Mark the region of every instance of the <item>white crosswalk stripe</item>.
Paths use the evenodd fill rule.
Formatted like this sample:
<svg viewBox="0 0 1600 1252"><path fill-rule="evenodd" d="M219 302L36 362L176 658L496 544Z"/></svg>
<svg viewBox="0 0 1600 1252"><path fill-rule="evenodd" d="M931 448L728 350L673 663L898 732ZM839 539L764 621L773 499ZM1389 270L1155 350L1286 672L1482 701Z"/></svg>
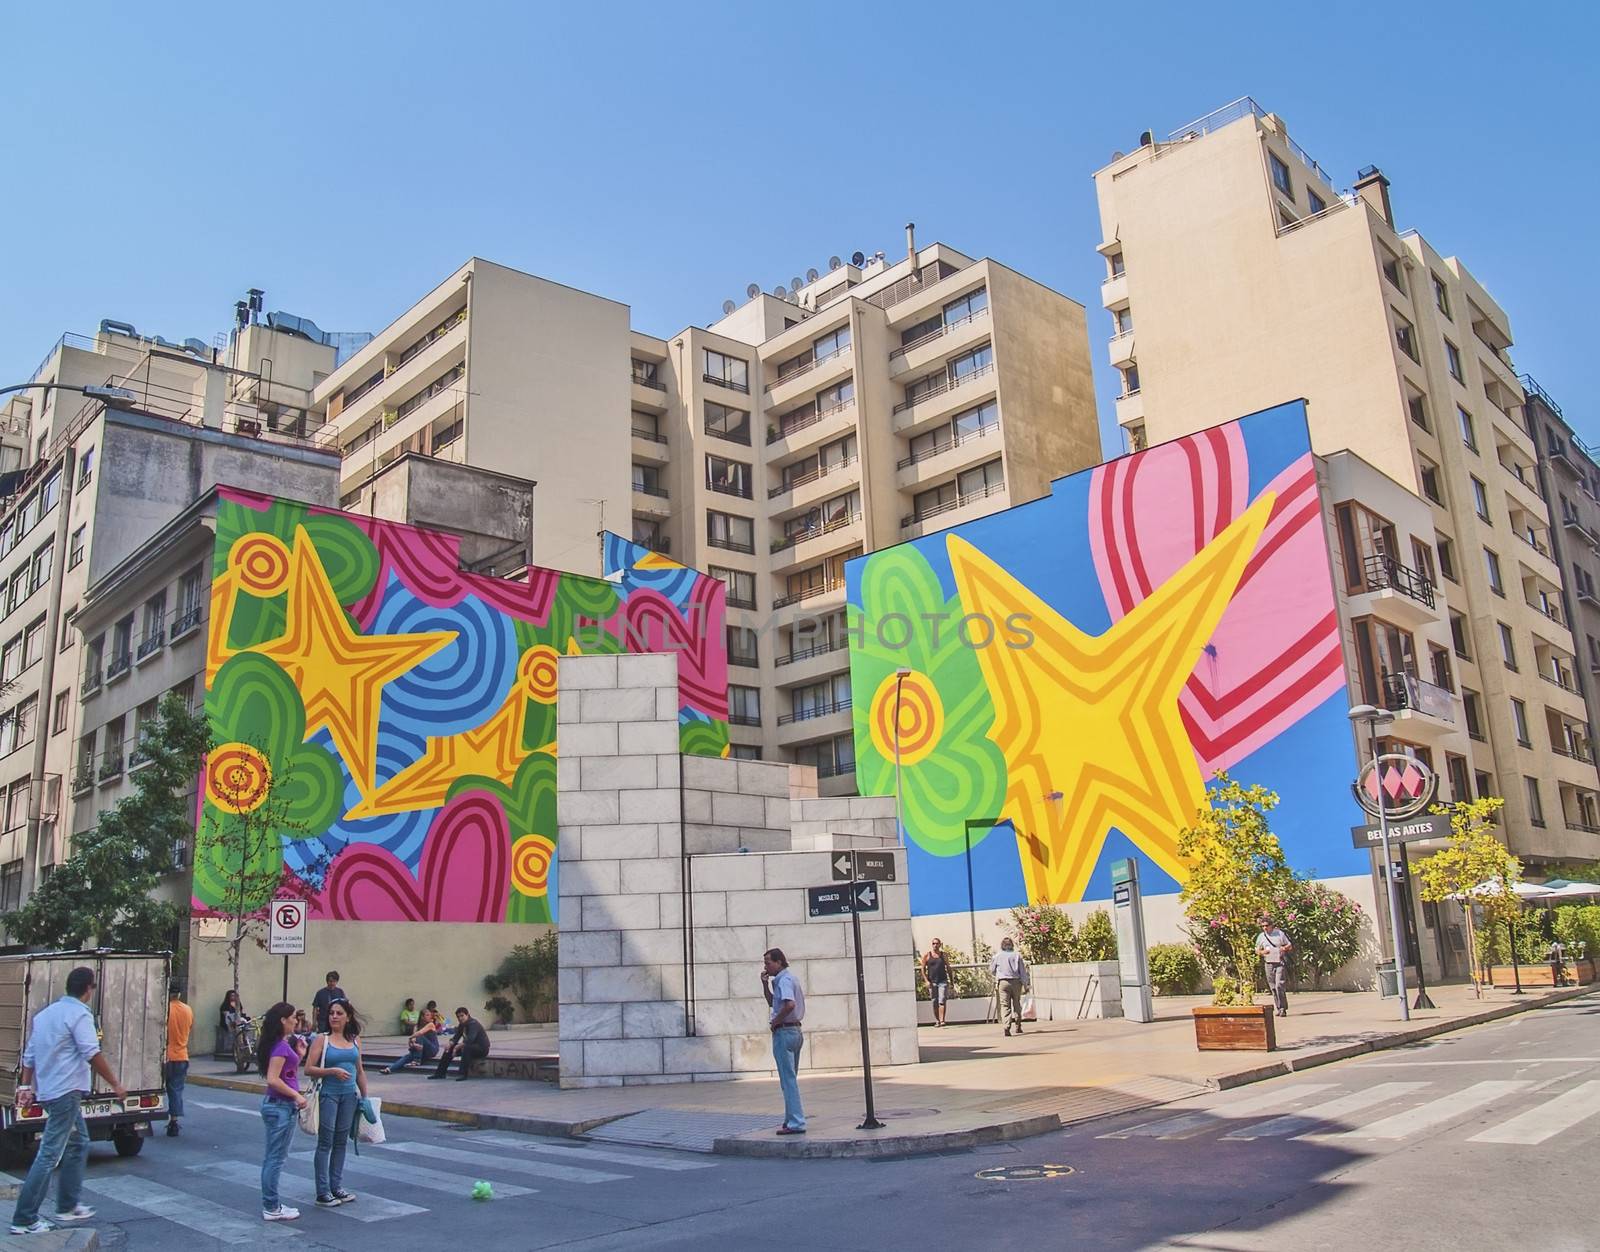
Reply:
<svg viewBox="0 0 1600 1252"><path fill-rule="evenodd" d="M372 1175L460 1197L467 1196L475 1178L464 1174L456 1174L379 1158L369 1150L360 1157L347 1156L345 1174ZM534 1189L496 1181L495 1194L498 1198L507 1199L536 1193ZM297 1162L311 1162L314 1158L314 1152L291 1153L291 1159ZM486 1161L479 1168L479 1173L494 1173L498 1162Z"/></svg>
<svg viewBox="0 0 1600 1252"><path fill-rule="evenodd" d="M1392 1082L1379 1084L1371 1088L1335 1098L1292 1114L1287 1114L1241 1128L1221 1137L1230 1140L1253 1140L1261 1138L1297 1136L1365 1109L1412 1093L1428 1086L1427 1082Z"/></svg>
<svg viewBox="0 0 1600 1252"><path fill-rule="evenodd" d="M293 1232L277 1224L264 1222L259 1215L259 1198L252 1212L245 1213L138 1176L124 1175L86 1179L85 1191L138 1209L229 1245L256 1243L265 1239L291 1238ZM259 1188L259 1172L257 1168L256 1179Z"/></svg>
<svg viewBox="0 0 1600 1252"><path fill-rule="evenodd" d="M1501 1144L1536 1145L1600 1112L1600 1081L1588 1081L1524 1112L1499 1125L1470 1136L1467 1142Z"/></svg>
<svg viewBox="0 0 1600 1252"><path fill-rule="evenodd" d="M511 1159L502 1155L487 1160L485 1154L413 1142L389 1142L375 1147L378 1152L400 1152L445 1161L456 1161L479 1167L582 1184L591 1184L624 1180L627 1175L553 1164L535 1160Z"/></svg>
<svg viewBox="0 0 1600 1252"><path fill-rule="evenodd" d="M1519 1079L1480 1082L1362 1127L1324 1136L1314 1136L1327 1141L1362 1139L1398 1140L1448 1122L1505 1096L1524 1090L1531 1084Z"/></svg>
<svg viewBox="0 0 1600 1252"><path fill-rule="evenodd" d="M573 1162L598 1161L647 1169L670 1171L682 1171L715 1168L715 1163L683 1159L662 1154L652 1155L607 1148L591 1147L587 1145L570 1147L540 1142L511 1132L483 1131L462 1135L463 1141L497 1147L508 1147L528 1152L559 1156Z"/></svg>
<svg viewBox="0 0 1600 1252"><path fill-rule="evenodd" d="M363 1193L356 1202L328 1210L341 1216L365 1223L381 1221L420 1214L429 1211L424 1207ZM235 1160L190 1167L210 1177L260 1190L260 1166ZM303 1208L313 1205L316 1197L315 1185L311 1179L285 1171L280 1179L279 1188L281 1196Z"/></svg>
<svg viewBox="0 0 1600 1252"><path fill-rule="evenodd" d="M1133 1137L1155 1137L1165 1139L1193 1138L1219 1128L1234 1118L1289 1106L1308 1096L1332 1089L1337 1085L1330 1083L1312 1083L1273 1090L1265 1094L1230 1102L1221 1108L1198 1111L1135 1126L1097 1137L1104 1139L1117 1139Z"/></svg>

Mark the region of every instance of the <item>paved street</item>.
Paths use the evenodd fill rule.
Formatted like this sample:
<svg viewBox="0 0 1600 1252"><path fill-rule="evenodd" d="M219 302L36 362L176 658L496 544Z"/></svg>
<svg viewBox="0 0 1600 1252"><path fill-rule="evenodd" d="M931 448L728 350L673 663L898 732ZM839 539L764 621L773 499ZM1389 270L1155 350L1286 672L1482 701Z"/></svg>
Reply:
<svg viewBox="0 0 1600 1252"><path fill-rule="evenodd" d="M1585 1194L1589 1156L1600 1137L1600 994L1431 1041L1000 1147L898 1161L766 1162L464 1129L416 1119L387 1118L392 1142L351 1158L347 1182L362 1198L333 1212L311 1208L309 1140L298 1142L286 1176L288 1194L306 1213L294 1226L264 1227L256 1215L260 1130L251 1096L195 1090L182 1138L156 1138L132 1161L97 1146L91 1164L89 1201L101 1209L104 1246L143 1249L279 1246L287 1240L352 1252L434 1240L526 1248L739 1248L769 1236L791 1246L865 1249L912 1241L920 1248L999 1248L1048 1239L1047 1247L1343 1250L1359 1238L1403 1238L1411 1248L1535 1245L1553 1250L1594 1246ZM1039 1164L1066 1167L1054 1177L985 1178L985 1171L1028 1171ZM475 1203L468 1192L478 1177L494 1182L496 1199Z"/></svg>

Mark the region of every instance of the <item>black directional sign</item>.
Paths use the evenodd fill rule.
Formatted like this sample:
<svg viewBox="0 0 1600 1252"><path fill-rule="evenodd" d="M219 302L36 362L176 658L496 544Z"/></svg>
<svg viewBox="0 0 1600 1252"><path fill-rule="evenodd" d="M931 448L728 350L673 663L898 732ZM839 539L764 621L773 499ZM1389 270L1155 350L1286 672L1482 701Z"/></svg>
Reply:
<svg viewBox="0 0 1600 1252"><path fill-rule="evenodd" d="M1444 815L1430 815L1402 821L1389 821L1388 835L1391 845L1429 839L1447 838L1451 832L1449 817ZM1375 825L1351 827L1353 845L1358 849L1381 847L1382 841L1380 828Z"/></svg>
<svg viewBox="0 0 1600 1252"><path fill-rule="evenodd" d="M880 908L880 892L875 882L861 882L808 888L808 915L813 918L828 916L878 912Z"/></svg>
<svg viewBox="0 0 1600 1252"><path fill-rule="evenodd" d="M831 865L833 878L837 882L868 880L893 882L897 880L893 851L849 851L835 852Z"/></svg>

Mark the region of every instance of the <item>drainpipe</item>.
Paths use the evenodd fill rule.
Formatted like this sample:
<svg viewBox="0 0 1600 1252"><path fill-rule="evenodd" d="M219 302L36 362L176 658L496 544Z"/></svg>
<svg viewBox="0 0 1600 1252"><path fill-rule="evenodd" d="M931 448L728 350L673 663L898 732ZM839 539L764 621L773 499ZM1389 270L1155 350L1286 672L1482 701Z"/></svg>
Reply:
<svg viewBox="0 0 1600 1252"><path fill-rule="evenodd" d="M907 258L911 266L913 274L915 274L916 266L915 226L914 222L909 222L905 225L907 249Z"/></svg>

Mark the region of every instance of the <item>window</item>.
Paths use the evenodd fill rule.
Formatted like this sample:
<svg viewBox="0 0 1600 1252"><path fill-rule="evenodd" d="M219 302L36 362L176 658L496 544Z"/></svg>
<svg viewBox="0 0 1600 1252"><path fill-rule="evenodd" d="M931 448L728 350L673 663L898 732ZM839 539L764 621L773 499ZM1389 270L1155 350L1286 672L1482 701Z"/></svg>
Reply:
<svg viewBox="0 0 1600 1252"><path fill-rule="evenodd" d="M1512 696L1510 702L1516 739L1519 745L1525 747L1531 747L1531 736L1530 738L1525 702Z"/></svg>
<svg viewBox="0 0 1600 1252"><path fill-rule="evenodd" d="M632 468L632 486L634 491L643 494L660 497L666 497L668 493L662 481L661 470L656 466L633 463Z"/></svg>
<svg viewBox="0 0 1600 1252"><path fill-rule="evenodd" d="M748 364L742 359L709 349L704 349L704 376L705 380L748 394Z"/></svg>
<svg viewBox="0 0 1600 1252"><path fill-rule="evenodd" d="M61 637L59 645L59 651L64 652L72 646L74 634L72 623L73 618L76 612L76 605L71 605L62 613Z"/></svg>
<svg viewBox="0 0 1600 1252"><path fill-rule="evenodd" d="M1114 278L1122 276L1125 272L1125 260L1123 252L1119 251L1108 255L1109 277Z"/></svg>
<svg viewBox="0 0 1600 1252"><path fill-rule="evenodd" d="M71 533L69 545L68 569L75 568L82 560L84 556L86 529L86 524L78 527Z"/></svg>
<svg viewBox="0 0 1600 1252"><path fill-rule="evenodd" d="M23 870L23 861L19 858L0 867L0 910L13 911L20 907Z"/></svg>
<svg viewBox="0 0 1600 1252"><path fill-rule="evenodd" d="M1498 621L1497 626L1502 651L1503 661L1507 669L1514 671L1518 668L1516 660L1514 637L1512 630L1508 625Z"/></svg>
<svg viewBox="0 0 1600 1252"><path fill-rule="evenodd" d="M41 490L41 500L40 513L41 517L49 513L59 501L61 484L61 471L59 467L49 475L45 481Z"/></svg>
<svg viewBox="0 0 1600 1252"><path fill-rule="evenodd" d="M1455 567L1453 545L1453 541L1446 537L1436 534L1436 546L1439 570L1443 577L1453 582L1458 582Z"/></svg>
<svg viewBox="0 0 1600 1252"><path fill-rule="evenodd" d="M1460 352L1456 345L1446 339L1445 346L1449 371L1452 377L1459 383L1464 381L1464 376Z"/></svg>
<svg viewBox="0 0 1600 1252"><path fill-rule="evenodd" d="M708 510L707 517L707 541L709 546L748 553L754 553L754 528L751 519Z"/></svg>
<svg viewBox="0 0 1600 1252"><path fill-rule="evenodd" d="M23 636L22 661L23 668L30 666L42 657L46 619L42 614L28 626Z"/></svg>
<svg viewBox="0 0 1600 1252"><path fill-rule="evenodd" d="M14 545L16 537L16 518L13 516L0 525L0 557L10 551Z"/></svg>
<svg viewBox="0 0 1600 1252"><path fill-rule="evenodd" d="M758 636L756 631L747 627L732 625L727 625L724 630L729 664L750 667L759 666Z"/></svg>
<svg viewBox="0 0 1600 1252"><path fill-rule="evenodd" d="M631 415L632 435L654 442L665 442L660 433L658 415L638 410L633 410Z"/></svg>
<svg viewBox="0 0 1600 1252"><path fill-rule="evenodd" d="M10 580L7 590L5 611L9 613L17 609L28 593L27 585L30 569L29 564L24 564L15 571Z"/></svg>
<svg viewBox="0 0 1600 1252"><path fill-rule="evenodd" d="M970 498L986 497L1004 488L1002 460L996 459L984 464L962 472L957 479L958 494L963 502Z"/></svg>
<svg viewBox="0 0 1600 1252"><path fill-rule="evenodd" d="M1444 283L1438 275L1430 272L1435 303L1439 311L1448 319L1452 320L1448 291Z"/></svg>
<svg viewBox="0 0 1600 1252"><path fill-rule="evenodd" d="M633 382L654 389L665 390L665 386L659 381L659 366L657 362L635 358L631 358L631 376Z"/></svg>
<svg viewBox="0 0 1600 1252"><path fill-rule="evenodd" d="M727 604L731 607L753 608L755 604L755 578L753 573L712 565L708 570L711 576L720 579L727 588Z"/></svg>
<svg viewBox="0 0 1600 1252"><path fill-rule="evenodd" d="M1437 585L1438 580L1434 565L1433 552L1426 543L1413 537L1411 542L1414 567L1418 573L1424 576L1429 584Z"/></svg>
<svg viewBox="0 0 1600 1252"><path fill-rule="evenodd" d="M1119 338L1133 331L1134 326L1131 308L1124 307L1117 309L1113 313L1115 336Z"/></svg>
<svg viewBox="0 0 1600 1252"><path fill-rule="evenodd" d="M1323 198L1308 186L1307 191L1308 202L1311 216L1326 211L1327 205Z"/></svg>
<svg viewBox="0 0 1600 1252"><path fill-rule="evenodd" d="M180 578L178 586L178 612L182 614L199 610L202 597L203 574L202 567L197 565L188 571Z"/></svg>
<svg viewBox="0 0 1600 1252"><path fill-rule="evenodd" d="M1492 550L1484 548L1488 580L1491 591L1503 598L1505 593L1500 562L1497 553Z"/></svg>
<svg viewBox="0 0 1600 1252"><path fill-rule="evenodd" d="M953 386L968 378L974 377L986 372L991 368L993 361L992 345L985 344L951 360L948 364L950 383Z"/></svg>
<svg viewBox="0 0 1600 1252"><path fill-rule="evenodd" d="M53 699L51 729L51 734L61 734L66 728L68 717L70 693L66 689L56 693Z"/></svg>
<svg viewBox="0 0 1600 1252"><path fill-rule="evenodd" d="M1466 758L1453 754L1446 753L1447 773L1451 783L1452 801L1466 801L1472 798L1469 769Z"/></svg>
<svg viewBox="0 0 1600 1252"><path fill-rule="evenodd" d="M1392 286L1403 293L1405 291L1399 259L1385 250L1380 251L1383 257L1382 266L1383 273Z"/></svg>
<svg viewBox="0 0 1600 1252"><path fill-rule="evenodd" d="M1272 181L1277 190L1291 200L1295 198L1290 170L1286 163L1273 152L1268 151L1268 160Z"/></svg>
<svg viewBox="0 0 1600 1252"><path fill-rule="evenodd" d="M1464 616L1458 612L1450 611L1450 627L1454 649L1458 657L1467 660L1471 660L1471 654L1466 625Z"/></svg>
<svg viewBox="0 0 1600 1252"><path fill-rule="evenodd" d="M752 477L750 465L709 454L706 457L706 485L712 491L748 499L752 497Z"/></svg>
<svg viewBox="0 0 1600 1252"><path fill-rule="evenodd" d="M10 684L20 674L22 667L22 639L18 635L6 644L0 654L0 683Z"/></svg>
<svg viewBox="0 0 1600 1252"><path fill-rule="evenodd" d="M820 362L841 354L849 349L851 342L851 327L846 324L829 333L819 337L813 343L813 360Z"/></svg>
<svg viewBox="0 0 1600 1252"><path fill-rule="evenodd" d="M1478 448L1473 418L1470 413L1458 405L1457 409L1463 442L1476 455Z"/></svg>
<svg viewBox="0 0 1600 1252"><path fill-rule="evenodd" d="M129 614L117 622L113 628L111 649L107 667L107 678L114 677L126 671L131 662L133 630L133 615Z"/></svg>
<svg viewBox="0 0 1600 1252"><path fill-rule="evenodd" d="M1528 776L1524 776L1530 822L1534 826L1542 828L1546 825L1543 810L1539 784L1538 779Z"/></svg>
<svg viewBox="0 0 1600 1252"><path fill-rule="evenodd" d="M820 391L816 397L815 412L820 415L842 408L853 400L855 395L855 378L851 377Z"/></svg>
<svg viewBox="0 0 1600 1252"><path fill-rule="evenodd" d="M1426 458L1419 456L1419 480L1422 494L1434 504L1444 505L1440 485L1438 467Z"/></svg>
<svg viewBox="0 0 1600 1252"><path fill-rule="evenodd" d="M53 541L42 546L36 553L33 559L29 585L30 594L46 583L51 575L53 560Z"/></svg>
<svg viewBox="0 0 1600 1252"><path fill-rule="evenodd" d="M1455 684L1451 668L1449 651L1430 644L1429 649L1433 684L1446 691L1455 692Z"/></svg>
<svg viewBox="0 0 1600 1252"><path fill-rule="evenodd" d="M1470 476L1475 511L1480 518L1487 522L1491 521L1490 508L1485 484L1475 476Z"/></svg>
<svg viewBox="0 0 1600 1252"><path fill-rule="evenodd" d="M1140 380L1137 366L1130 364L1121 370L1123 387L1122 396L1128 396L1136 394L1140 391Z"/></svg>
<svg viewBox="0 0 1600 1252"><path fill-rule="evenodd" d="M1396 313L1395 318L1395 340L1401 351L1413 361L1417 361L1418 357L1413 326L1408 320Z"/></svg>
<svg viewBox="0 0 1600 1252"><path fill-rule="evenodd" d="M731 725L756 726L761 725L760 700L760 689L755 687L730 684L728 688L729 708L729 720Z"/></svg>
<svg viewBox="0 0 1600 1252"><path fill-rule="evenodd" d="M95 461L95 448L91 446L82 453L79 460L77 483L77 490L82 491L88 484L92 478Z"/></svg>
<svg viewBox="0 0 1600 1252"><path fill-rule="evenodd" d="M1474 775L1476 794L1478 798L1483 798L1494 794L1493 775L1485 771L1476 771Z"/></svg>
<svg viewBox="0 0 1600 1252"><path fill-rule="evenodd" d="M1413 423L1425 431L1431 431L1431 426L1427 415L1426 400L1425 396L1419 392L1411 392L1408 401L1408 412Z"/></svg>
<svg viewBox="0 0 1600 1252"><path fill-rule="evenodd" d="M1477 692L1463 688L1462 693L1465 724L1470 738L1480 741L1484 739L1480 708L1480 698Z"/></svg>
<svg viewBox="0 0 1600 1252"><path fill-rule="evenodd" d="M704 407L705 432L709 435L729 441L747 445L751 443L749 411L732 408L707 400Z"/></svg>
<svg viewBox="0 0 1600 1252"><path fill-rule="evenodd" d="M948 326L968 320L986 308L988 304L986 288L979 288L945 304L942 311L944 324ZM1117 260L1119 268L1115 271L1120 273L1120 253Z"/></svg>

